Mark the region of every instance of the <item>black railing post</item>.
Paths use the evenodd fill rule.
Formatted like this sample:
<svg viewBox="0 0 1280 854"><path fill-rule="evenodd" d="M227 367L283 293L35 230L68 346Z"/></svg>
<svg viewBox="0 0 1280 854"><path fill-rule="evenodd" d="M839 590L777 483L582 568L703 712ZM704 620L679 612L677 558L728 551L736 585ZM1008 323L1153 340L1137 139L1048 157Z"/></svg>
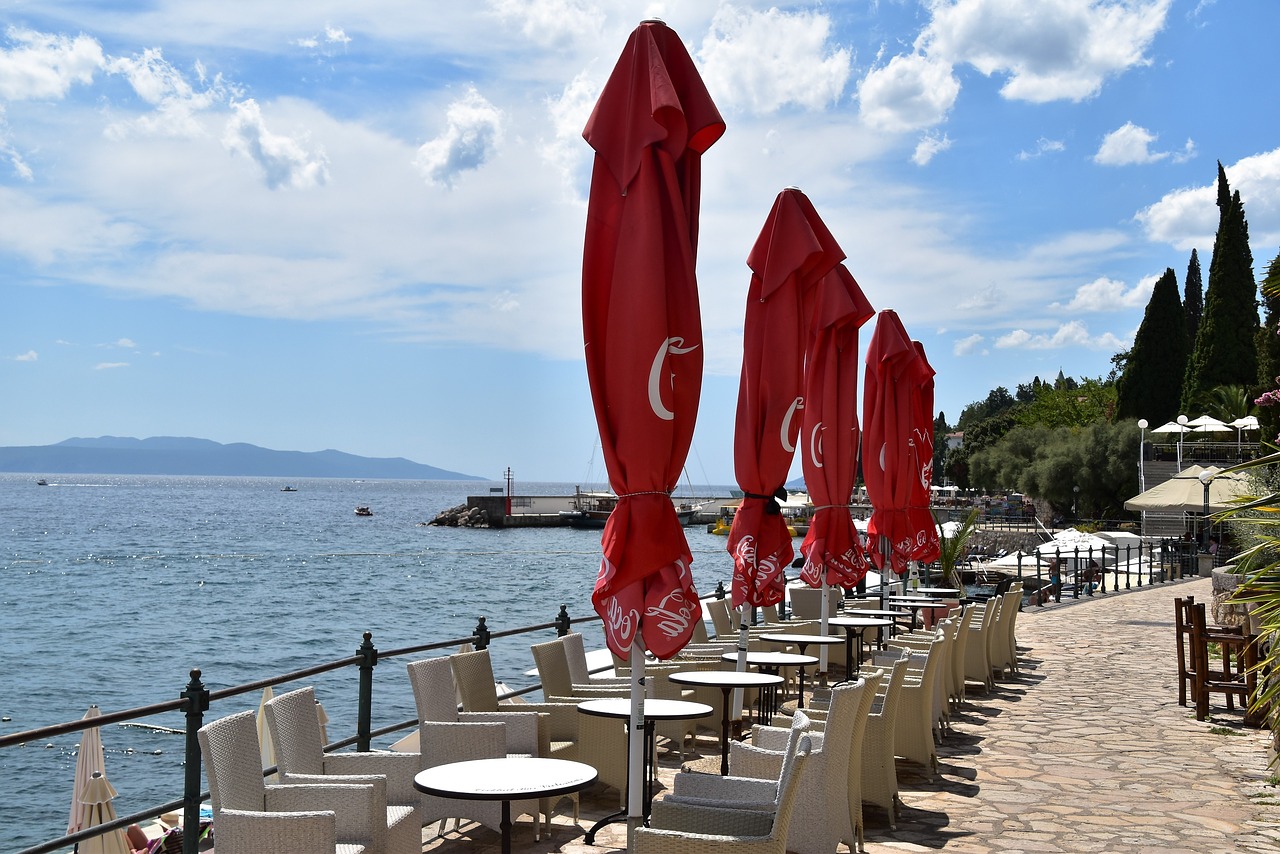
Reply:
<svg viewBox="0 0 1280 854"><path fill-rule="evenodd" d="M199 841L202 770L200 745L198 739L198 731L203 725L203 713L209 709L209 692L201 682L201 670L192 668L187 688L179 695L186 700L186 729L184 791L184 827L197 830L183 834L183 854L197 854Z"/></svg>
<svg viewBox="0 0 1280 854"><path fill-rule="evenodd" d="M363 752L369 751L371 738L371 716L373 681L373 668L377 665L378 653L371 640L371 631L363 633L363 641L357 651L357 655L361 660L359 664L359 682L357 750Z"/></svg>
<svg viewBox="0 0 1280 854"><path fill-rule="evenodd" d="M557 636L562 637L570 633L571 627L571 620L567 612L567 605L561 604L559 613L555 619Z"/></svg>
<svg viewBox="0 0 1280 854"><path fill-rule="evenodd" d="M717 599L724 599L727 594L722 581L718 581L716 588L712 595Z"/></svg>
<svg viewBox="0 0 1280 854"><path fill-rule="evenodd" d="M490 643L491 637L491 633L486 625L486 617L480 616L476 627L473 633L474 644L477 651L487 649Z"/></svg>

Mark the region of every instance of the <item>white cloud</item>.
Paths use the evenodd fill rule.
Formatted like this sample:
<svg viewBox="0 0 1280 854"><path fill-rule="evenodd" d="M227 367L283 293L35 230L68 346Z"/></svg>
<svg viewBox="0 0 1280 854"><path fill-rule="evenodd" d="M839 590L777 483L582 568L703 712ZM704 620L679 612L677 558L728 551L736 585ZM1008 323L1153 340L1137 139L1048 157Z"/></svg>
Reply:
<svg viewBox="0 0 1280 854"><path fill-rule="evenodd" d="M948 150L952 144L951 140L945 133L939 137L936 133L926 133L918 143L912 158L912 162L920 166L927 165L936 154Z"/></svg>
<svg viewBox="0 0 1280 854"><path fill-rule="evenodd" d="M953 355L958 356L965 356L977 354L985 354L987 351L979 346L986 340L983 335L975 333L955 342L953 346Z"/></svg>
<svg viewBox="0 0 1280 854"><path fill-rule="evenodd" d="M994 345L999 349L1017 349L1040 350L1061 349L1069 347L1082 347L1093 350L1117 350L1125 347L1125 342L1108 332L1093 338L1084 323L1076 319L1061 325L1050 335L1030 333L1023 329L1016 329L997 339Z"/></svg>
<svg viewBox="0 0 1280 854"><path fill-rule="evenodd" d="M95 365L93 370L111 370L130 367L130 363L126 362L103 362Z"/></svg>
<svg viewBox="0 0 1280 854"><path fill-rule="evenodd" d="M1138 212L1135 218L1142 224L1149 239L1164 242L1184 251L1198 247L1203 255L1213 244L1219 218L1215 172L1213 181L1205 186L1179 189L1167 194L1159 201ZM1275 245L1280 239L1280 147L1270 151L1244 158L1231 166L1224 166L1231 189L1240 191L1250 228L1250 241L1253 246Z"/></svg>
<svg viewBox="0 0 1280 854"><path fill-rule="evenodd" d="M322 153L310 154L293 138L273 133L267 129L259 106L254 98L233 104L233 116L227 123L222 142L228 150L245 156L257 163L263 170L268 187L275 189L283 187L303 189L325 183L328 178L327 161Z"/></svg>
<svg viewBox="0 0 1280 854"><path fill-rule="evenodd" d="M5 105L0 103L0 159L7 160L11 165L16 176L26 181L31 181L35 175L21 154L11 143L9 137L9 128L5 116Z"/></svg>
<svg viewBox="0 0 1280 854"><path fill-rule="evenodd" d="M103 68L104 58L101 46L97 40L82 34L73 38L37 32L10 26L4 34L13 47L7 50L0 49L0 98L8 100L62 99L74 83L90 85L96 72Z"/></svg>
<svg viewBox="0 0 1280 854"><path fill-rule="evenodd" d="M1007 79L1000 92L1005 98L1040 103L1062 100L1079 101L1099 93L1107 78L1150 62L1143 54L1164 25L1172 0L1127 0L1123 2L1101 2L1097 0L1040 0L1032 5L1020 0L957 0L953 3L931 3L935 16L916 41L916 50L954 65L967 63L985 75L1004 74Z"/></svg>
<svg viewBox="0 0 1280 854"><path fill-rule="evenodd" d="M1182 152L1152 151L1149 147L1159 138L1155 133L1127 121L1123 126L1107 134L1092 160L1101 165L1124 165L1152 163L1171 158L1176 162L1183 162L1191 158L1195 152L1194 142L1188 140Z"/></svg>
<svg viewBox="0 0 1280 854"><path fill-rule="evenodd" d="M582 140L582 131L599 96L599 81L587 72L580 72L568 83L558 97L548 99L546 106L554 133L553 137L541 146L540 151L543 158L553 165L562 173L567 194L574 198L579 195L581 182L577 180L577 171L580 165L589 162L591 150Z"/></svg>
<svg viewBox="0 0 1280 854"><path fill-rule="evenodd" d="M115 346L128 349L134 349L138 346L135 342L127 338L122 338L115 341Z"/></svg>
<svg viewBox="0 0 1280 854"><path fill-rule="evenodd" d="M490 6L499 19L518 27L524 37L542 46L577 42L590 43L600 36L605 24L604 12L597 3L586 0L491 0Z"/></svg>
<svg viewBox="0 0 1280 854"><path fill-rule="evenodd" d="M345 45L351 43L351 38L347 36L343 29L338 27L326 26L325 31L325 39L328 43Z"/></svg>
<svg viewBox="0 0 1280 854"><path fill-rule="evenodd" d="M1064 306L1059 303L1052 303L1050 308L1078 312L1083 311L1092 312L1113 311L1144 307L1148 302L1157 278L1153 276L1142 279L1132 288L1127 289L1123 282L1116 281L1106 277L1101 277L1078 288L1071 300Z"/></svg>
<svg viewBox="0 0 1280 854"><path fill-rule="evenodd" d="M726 4L718 9L698 52L703 78L714 100L722 110L736 109L758 114L770 114L790 105L812 110L821 110L839 101L850 74L851 52L846 48L834 48L829 45L831 22L829 15L813 12L786 13L776 8L760 11L742 9Z"/></svg>
<svg viewBox="0 0 1280 854"><path fill-rule="evenodd" d="M960 83L952 73L952 63L934 60L919 54L894 56L885 66L873 69L860 82L858 89L861 117L871 127L882 131L899 132L923 129L938 124L946 118L960 91Z"/></svg>
<svg viewBox="0 0 1280 854"><path fill-rule="evenodd" d="M12 360L19 362L33 362L38 360L38 353L34 350L30 350L25 353L20 354L12 357Z"/></svg>
<svg viewBox="0 0 1280 854"><path fill-rule="evenodd" d="M194 89L180 71L165 60L160 49L150 48L135 56L111 58L106 64L107 72L125 77L139 98L155 108L154 112L134 119L113 122L105 129L108 137L118 140L126 137L131 132L179 137L195 137L205 132L195 116L199 113L224 102L239 91L236 87L228 86L219 74L202 90ZM203 79L203 69L197 65L197 77Z"/></svg>
<svg viewBox="0 0 1280 854"><path fill-rule="evenodd" d="M991 284L959 302L956 307L959 310L968 311L989 309L1002 303L1004 299L1004 294L996 285Z"/></svg>
<svg viewBox="0 0 1280 854"><path fill-rule="evenodd" d="M1021 161L1036 159L1046 154L1053 153L1058 153L1065 150L1065 145L1062 141L1049 139L1042 137L1037 140L1035 149L1031 151L1024 150L1019 152L1017 159Z"/></svg>
<svg viewBox="0 0 1280 854"><path fill-rule="evenodd" d="M449 105L446 115L446 129L441 135L421 145L412 163L429 183L451 187L462 172L477 170L493 155L502 139L503 113L473 88L469 88L465 96Z"/></svg>

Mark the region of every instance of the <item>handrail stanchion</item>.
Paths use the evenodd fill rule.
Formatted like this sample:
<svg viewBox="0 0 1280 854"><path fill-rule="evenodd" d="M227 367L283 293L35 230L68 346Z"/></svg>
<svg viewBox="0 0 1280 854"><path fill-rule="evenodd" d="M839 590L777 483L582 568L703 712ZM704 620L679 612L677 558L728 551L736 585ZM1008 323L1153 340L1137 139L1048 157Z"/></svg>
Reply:
<svg viewBox="0 0 1280 854"><path fill-rule="evenodd" d="M476 627L473 633L473 639L474 645L477 651L487 649L491 640L491 633L486 624L486 617L480 616Z"/></svg>
<svg viewBox="0 0 1280 854"><path fill-rule="evenodd" d="M357 734L357 751L366 752L370 750L371 732L371 715L373 684L373 669L378 663L378 653L371 641L372 633L367 631L363 635L363 640L356 654L361 659L359 665L359 688Z"/></svg>
<svg viewBox="0 0 1280 854"><path fill-rule="evenodd" d="M184 782L184 821L183 854L194 854L198 851L200 818L202 769L201 752L197 733L203 725L203 713L209 709L210 694L201 681L201 670L192 668L187 688L179 695L186 700L186 725L185 748L186 752Z"/></svg>
<svg viewBox="0 0 1280 854"><path fill-rule="evenodd" d="M561 604L559 613L555 619L557 634L558 637L563 637L570 633L571 625L571 619L568 614L566 604Z"/></svg>

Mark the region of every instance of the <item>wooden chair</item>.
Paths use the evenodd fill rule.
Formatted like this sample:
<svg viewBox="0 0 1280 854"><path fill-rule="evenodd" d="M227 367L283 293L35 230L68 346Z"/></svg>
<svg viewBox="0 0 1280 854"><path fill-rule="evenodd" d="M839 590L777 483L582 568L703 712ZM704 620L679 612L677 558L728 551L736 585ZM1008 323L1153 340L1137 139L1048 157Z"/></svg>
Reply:
<svg viewBox="0 0 1280 854"><path fill-rule="evenodd" d="M1205 720L1209 715L1210 693L1221 693L1225 695L1228 709L1234 709L1233 699L1238 695L1245 710L1245 724L1258 726L1258 716L1251 710L1252 700L1256 694L1256 658L1257 638L1240 630L1206 626L1205 609L1203 603L1191 606L1191 652L1193 668L1193 694L1196 700L1196 720ZM1214 668L1207 649L1210 643L1218 643L1221 655L1220 667Z"/></svg>
<svg viewBox="0 0 1280 854"><path fill-rule="evenodd" d="M1175 616L1175 635L1177 658L1178 689L1179 693L1178 704L1186 707L1188 694L1194 679L1194 666L1189 657L1190 648L1191 622L1190 613L1195 604L1194 597L1174 598Z"/></svg>

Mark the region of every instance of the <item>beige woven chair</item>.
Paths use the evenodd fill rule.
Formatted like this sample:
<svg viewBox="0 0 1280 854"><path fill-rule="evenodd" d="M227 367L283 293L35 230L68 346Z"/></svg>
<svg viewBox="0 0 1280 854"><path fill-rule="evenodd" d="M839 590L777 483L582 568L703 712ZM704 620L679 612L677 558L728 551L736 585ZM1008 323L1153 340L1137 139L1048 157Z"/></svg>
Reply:
<svg viewBox="0 0 1280 854"><path fill-rule="evenodd" d="M933 670L934 685L933 690L933 731L935 740L940 742L950 727L950 697L957 624L948 619L939 622L933 630L910 633L898 636L885 644L889 648L905 649L938 655L938 660ZM908 678L922 674L908 667ZM935 641L941 641L940 647L934 647Z"/></svg>
<svg viewBox="0 0 1280 854"><path fill-rule="evenodd" d="M983 604L976 604L968 606L973 612L965 645L965 681L980 682L985 692L989 692L994 686L990 654L991 641L994 634L993 624L999 605L1000 598L996 597Z"/></svg>
<svg viewBox="0 0 1280 854"><path fill-rule="evenodd" d="M449 661L463 708L465 712L534 711L544 714L546 740L544 756L576 760L593 766L598 772L598 782L618 790L621 798L625 796L627 777L627 754L625 726L623 720L580 714L574 702L516 703L499 706L490 656L488 649L451 655Z"/></svg>
<svg viewBox="0 0 1280 854"><path fill-rule="evenodd" d="M784 766L783 775L777 787L780 792L775 812L737 809L695 808L683 813L677 808L665 813L655 804L654 827L636 829L634 836L634 854L773 854L785 854L787 838L798 793L798 784L812 748L810 737L805 735L800 738L793 758Z"/></svg>
<svg viewBox="0 0 1280 854"><path fill-rule="evenodd" d="M433 658L408 663L407 669L419 719L420 767L424 769L453 762L509 756L547 756L552 752L540 716L532 710L507 710L481 713L459 712L455 699L457 694L449 658ZM424 794L420 796L422 807L422 823L427 824L465 816L500 832L501 808L500 803L441 798ZM550 821L552 804L531 799L511 802L511 817L527 814L534 816L535 840L540 836L540 812ZM444 834L443 822L438 830Z"/></svg>
<svg viewBox="0 0 1280 854"><path fill-rule="evenodd" d="M863 739L861 772L862 776L861 795L863 800L886 811L890 828L896 830L896 820L900 806L895 757L895 734L902 685L906 675L908 660L904 657L892 663L888 679L883 679L868 716Z"/></svg>
<svg viewBox="0 0 1280 854"><path fill-rule="evenodd" d="M607 697L629 696L629 685L624 681L609 684L592 682L588 676L587 681L578 681L573 678L565 643L559 639L530 646L545 698L564 698L585 699Z"/></svg>
<svg viewBox="0 0 1280 854"><path fill-rule="evenodd" d="M894 732L895 754L907 760L923 766L927 777L932 779L937 769L937 759L934 734L935 715L933 698L936 682L935 672L940 660L939 650L943 641L939 639L931 643L928 653L905 649L909 656L906 676L900 691L899 707ZM892 656L885 658L882 654L876 656L876 666L892 665L896 658Z"/></svg>
<svg viewBox="0 0 1280 854"><path fill-rule="evenodd" d="M1006 671L1011 677L1018 672L1018 664L1015 634L1015 625L1022 599L1022 582L1012 583L1006 593L1002 595L997 624L993 633L991 654L993 671L998 678L1004 678Z"/></svg>
<svg viewBox="0 0 1280 854"><path fill-rule="evenodd" d="M722 640L735 640L737 629L736 612L731 607L730 599L712 599L706 601L706 609L712 620L716 638Z"/></svg>
<svg viewBox="0 0 1280 854"><path fill-rule="evenodd" d="M564 635L558 639L563 646L571 680L574 684L621 685L629 685L629 680L625 677L602 674L591 674L588 664L583 636L577 632Z"/></svg>
<svg viewBox="0 0 1280 854"><path fill-rule="evenodd" d="M791 615L793 619L814 621L821 619L822 607L822 589L801 585L793 585L788 588L791 605ZM828 616L836 616L842 597L841 593L838 589L828 590Z"/></svg>
<svg viewBox="0 0 1280 854"><path fill-rule="evenodd" d="M385 840L385 787L372 783L336 783L301 785L265 785L254 711L246 711L210 722L197 732L210 787L219 854L257 854L288 851L292 854L361 854L381 850Z"/></svg>
<svg viewBox="0 0 1280 854"><path fill-rule="evenodd" d="M265 704L265 713L275 750L281 782L285 784L304 783L348 782L361 783L371 776L381 780L386 792L386 851L390 854L420 854L422 845L420 794L413 786L413 778L419 769L420 757L411 753L367 752L325 753L314 690L309 686L273 697Z"/></svg>

